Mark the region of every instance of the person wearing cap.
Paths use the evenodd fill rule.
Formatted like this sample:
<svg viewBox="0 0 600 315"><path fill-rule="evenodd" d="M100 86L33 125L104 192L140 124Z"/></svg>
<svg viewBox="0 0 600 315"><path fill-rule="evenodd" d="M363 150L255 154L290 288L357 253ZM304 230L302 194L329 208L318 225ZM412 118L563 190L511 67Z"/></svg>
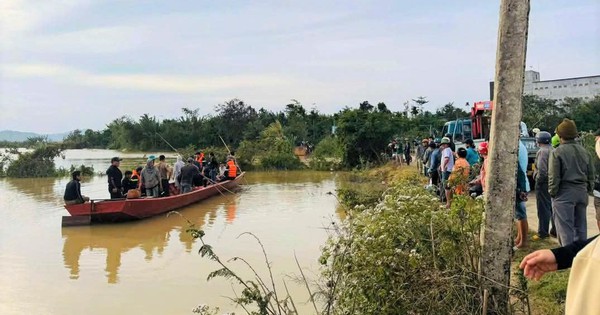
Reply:
<svg viewBox="0 0 600 315"><path fill-rule="evenodd" d="M600 239L597 235L592 238L574 241L573 243L558 248L538 250L524 257L519 267L524 270L524 275L528 278L536 280L540 280L545 274L559 270L571 268L566 294L565 309L566 314L578 314L588 315L597 314L600 307L600 299L596 298L600 295L600 284L598 280L600 277ZM596 139L596 154L600 159L600 129L595 133ZM597 213L598 215L598 207L596 207Z"/></svg>
<svg viewBox="0 0 600 315"><path fill-rule="evenodd" d="M564 119L557 128L557 133L560 138L560 146L551 152L549 156L548 185L549 194L553 199L553 214L559 243L564 246L579 240L585 240L587 236L587 229L586 210L588 203L588 194L593 192L595 172L591 157L584 147L574 141L578 134L575 122L569 119Z"/></svg>
<svg viewBox="0 0 600 315"><path fill-rule="evenodd" d="M118 157L113 157L111 160L111 166L107 169L106 173L108 182L108 188L110 195L110 199L118 199L123 198L122 185L123 174L119 168L121 159Z"/></svg>
<svg viewBox="0 0 600 315"><path fill-rule="evenodd" d="M428 143L427 139L423 139L421 143L421 145L417 146L416 153L416 155L417 167L420 173L424 173L424 168L423 159L425 152L426 151L428 147Z"/></svg>
<svg viewBox="0 0 600 315"><path fill-rule="evenodd" d="M81 177L81 171L74 171L72 174L72 179L66 186L64 197L64 201L66 205L71 205L84 203L90 200L90 198L82 195L81 192L81 183L80 185Z"/></svg>
<svg viewBox="0 0 600 315"><path fill-rule="evenodd" d="M553 148L557 148L560 144L560 138L556 132L555 131L555 135L554 135L551 140L551 144Z"/></svg>
<svg viewBox="0 0 600 315"><path fill-rule="evenodd" d="M452 134L449 133L444 136L449 139L450 143L449 146L452 151L453 152L457 151L456 150L455 144L453 140Z"/></svg>
<svg viewBox="0 0 600 315"><path fill-rule="evenodd" d="M155 157L154 155L150 155L147 160L146 166L142 169L141 176L139 183L141 189L142 184L145 188L147 198L148 197L159 197L160 193L162 190L162 183L160 173L154 165Z"/></svg>
<svg viewBox="0 0 600 315"><path fill-rule="evenodd" d="M536 142L539 149L537 153L536 153L534 177L536 185L536 200L538 220L538 234L533 236L533 240L543 239L549 237L551 233L550 226L550 222L554 226L552 218L552 203L550 195L548 191L548 166L549 156L552 149L550 142L552 137L550 133L545 131L539 131L536 135Z"/></svg>
<svg viewBox="0 0 600 315"><path fill-rule="evenodd" d="M451 142L448 137L444 137L441 141L441 151L442 149L440 172L442 181L442 185L445 192L446 206L448 208L450 208L451 188L448 184L449 178L454 167L454 155L452 150L450 147Z"/></svg>

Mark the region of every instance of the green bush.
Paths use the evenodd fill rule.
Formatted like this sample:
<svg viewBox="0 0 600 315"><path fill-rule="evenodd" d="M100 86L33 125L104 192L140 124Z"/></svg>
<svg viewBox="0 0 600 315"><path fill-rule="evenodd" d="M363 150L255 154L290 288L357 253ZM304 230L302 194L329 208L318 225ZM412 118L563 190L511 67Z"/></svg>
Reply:
<svg viewBox="0 0 600 315"><path fill-rule="evenodd" d="M243 166L252 166L264 169L283 169L287 170L300 169L303 165L293 152L293 146L290 140L284 134L282 125L278 121L268 126L265 130L262 131L258 140L252 141L245 140L241 143L237 153L239 163Z"/></svg>
<svg viewBox="0 0 600 315"><path fill-rule="evenodd" d="M442 209L436 198L424 189L417 178L409 178L395 183L374 207L358 206L356 210L350 210L347 220L337 227L324 248L320 261L323 266L323 277L329 287L336 287L326 301L335 314L452 314L474 314L481 313L482 298L477 272L480 253L479 235L482 221L483 201L457 196L450 211Z"/></svg>
<svg viewBox="0 0 600 315"><path fill-rule="evenodd" d="M344 154L344 148L339 139L333 136L330 136L325 138L317 144L314 151L310 156L310 168L317 170L338 170L342 168L342 161Z"/></svg>
<svg viewBox="0 0 600 315"><path fill-rule="evenodd" d="M52 177L57 175L57 171L55 166L54 159L56 157L61 153L62 149L59 145L44 143L40 143L33 151L24 153L16 152L18 156L16 159L9 164L6 170L6 176L18 178L39 177Z"/></svg>
<svg viewBox="0 0 600 315"><path fill-rule="evenodd" d="M68 169L62 168L62 167L57 170L56 173L57 176L68 177L66 176L70 177L73 172L76 171L80 171L82 176L87 177L91 177L95 175L93 166L89 166L82 165L77 167L73 165Z"/></svg>

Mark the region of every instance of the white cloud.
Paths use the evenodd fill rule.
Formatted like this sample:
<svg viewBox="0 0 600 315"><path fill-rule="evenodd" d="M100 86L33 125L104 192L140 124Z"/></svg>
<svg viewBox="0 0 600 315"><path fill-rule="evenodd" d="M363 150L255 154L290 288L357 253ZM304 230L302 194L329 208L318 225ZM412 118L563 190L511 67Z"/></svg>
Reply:
<svg viewBox="0 0 600 315"><path fill-rule="evenodd" d="M87 0L82 0L78 1L68 0L41 1L29 0L2 0L0 3L0 34L1 42L0 49L10 48L22 38L26 34L31 33L40 28L46 23L59 19L66 16L76 9L89 5L91 1Z"/></svg>
<svg viewBox="0 0 600 315"><path fill-rule="evenodd" d="M215 76L158 74L98 74L87 72L61 65L49 64L12 64L1 67L3 75L8 77L51 78L71 85L90 86L118 89L141 90L146 91L194 94L198 93L241 88L281 88L293 86L293 80L287 77L264 74L252 75L253 74L241 75Z"/></svg>
<svg viewBox="0 0 600 315"><path fill-rule="evenodd" d="M91 28L77 31L39 37L35 37L31 42L29 49L33 49L39 51L44 51L48 53L71 53L86 54L113 53L125 51L135 48L144 40L144 31L136 27L126 26L117 26L113 27Z"/></svg>

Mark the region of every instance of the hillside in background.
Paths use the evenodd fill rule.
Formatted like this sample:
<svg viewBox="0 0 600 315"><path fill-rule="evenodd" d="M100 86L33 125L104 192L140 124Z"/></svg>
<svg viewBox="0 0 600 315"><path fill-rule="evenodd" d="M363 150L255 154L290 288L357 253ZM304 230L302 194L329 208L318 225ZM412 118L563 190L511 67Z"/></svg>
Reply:
<svg viewBox="0 0 600 315"><path fill-rule="evenodd" d="M26 141L28 137L45 136L44 134L39 134L31 132L25 132L10 130L2 130L0 133L0 141L10 141L19 142ZM54 142L58 141L62 141L68 134L68 132L64 133L50 134L47 135L49 140Z"/></svg>

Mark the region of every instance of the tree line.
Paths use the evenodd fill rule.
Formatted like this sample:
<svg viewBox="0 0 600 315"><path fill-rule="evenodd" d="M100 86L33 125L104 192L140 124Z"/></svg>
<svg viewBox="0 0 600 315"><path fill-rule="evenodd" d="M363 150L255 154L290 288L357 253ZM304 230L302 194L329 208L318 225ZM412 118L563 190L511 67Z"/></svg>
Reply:
<svg viewBox="0 0 600 315"><path fill-rule="evenodd" d="M381 155L390 140L395 137L417 139L432 135L437 137L445 121L469 117L468 106L457 107L452 103L445 104L434 112L423 109L428 102L427 97L420 97L405 103L400 111L391 111L383 101L374 105L365 100L356 107L346 107L334 114L321 113L316 108L308 109L297 100L293 100L281 111L271 111L264 108L257 109L241 100L233 99L216 106L214 114L201 115L198 109L183 108L180 117L161 120L148 113L136 118L125 116L115 119L102 130L74 130L63 141L63 148L107 148L119 150L137 150L141 151L170 150L170 146L177 148L192 148L223 147L222 138L232 150L238 150L243 142L246 151L255 144L265 150L269 149L262 136L277 129L291 146L278 146L287 148L299 145L303 142L313 144L318 148L321 141L326 140L331 145L331 138L335 138L336 152L342 152L342 164L346 167L354 167L367 163L381 162ZM552 132L565 116L575 120L580 130L588 131L600 128L600 96L591 100L571 99L561 102L527 95L523 97L523 119L531 129L538 128Z"/></svg>

